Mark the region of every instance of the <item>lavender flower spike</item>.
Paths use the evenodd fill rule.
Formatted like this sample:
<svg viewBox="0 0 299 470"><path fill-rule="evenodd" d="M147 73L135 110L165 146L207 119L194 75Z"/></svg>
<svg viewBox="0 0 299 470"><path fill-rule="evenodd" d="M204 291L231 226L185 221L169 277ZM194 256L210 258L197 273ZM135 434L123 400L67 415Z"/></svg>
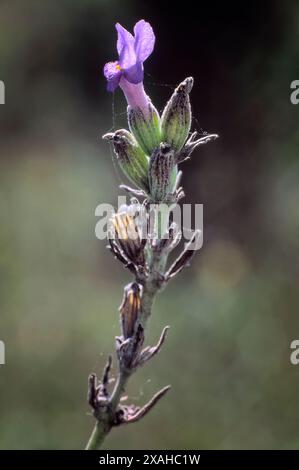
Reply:
<svg viewBox="0 0 299 470"><path fill-rule="evenodd" d="M126 98L128 105L128 116L130 128L140 146L146 154L150 155L160 142L161 131L159 114L152 104L150 99L145 92L143 82L144 73L143 66L144 61L149 57L153 50L155 42L155 36L152 28L150 24L144 20L139 20L134 27L134 36L118 23L116 25L116 29L118 34L117 45L117 50L119 57L118 61L107 63L104 67L104 75L107 80L107 91L114 92L119 85Z"/></svg>
<svg viewBox="0 0 299 470"><path fill-rule="evenodd" d="M106 134L102 137L112 142L119 165L125 175L133 182L137 190L124 185L119 186L138 198L132 197L129 205L122 204L108 222L109 247L114 257L128 269L134 280L124 288L124 296L120 309L121 335L116 337L116 356L118 365L115 382L110 380L111 360L110 356L100 382L95 374L90 374L88 382L88 401L92 409L96 423L86 448L88 450L98 450L111 429L120 425L136 422L145 416L165 394L169 390L169 386L163 388L145 405L141 408L133 404L123 404L127 383L130 378L138 369L159 352L165 339L167 327L163 331L157 345L153 347L143 347L146 337L146 325L152 313L153 306L157 296L170 280L189 264L198 244L199 230L194 232L190 242L176 260L168 267L169 256L181 239L181 227L172 221L173 210L184 195L183 189L180 184L183 171L178 171L178 165L189 157L194 149L200 145L216 138L216 134L207 135L197 140L195 131L189 136L192 119L189 95L194 81L190 76L178 86L166 106L161 118L144 91L143 82L143 63L150 55L154 47L155 37L150 25L141 19L134 27L134 37L120 25L116 25L118 35L117 48L119 55L118 62L106 64L104 73L108 81L108 90L113 91L120 85L128 101L128 119L130 130L122 129Z"/></svg>

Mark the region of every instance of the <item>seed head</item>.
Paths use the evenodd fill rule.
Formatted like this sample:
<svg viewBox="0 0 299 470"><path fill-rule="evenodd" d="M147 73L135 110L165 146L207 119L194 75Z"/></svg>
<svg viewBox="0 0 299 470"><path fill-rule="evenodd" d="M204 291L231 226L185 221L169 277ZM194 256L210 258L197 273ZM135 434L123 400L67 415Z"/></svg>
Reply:
<svg viewBox="0 0 299 470"><path fill-rule="evenodd" d="M135 326L141 311L141 306L142 286L135 282L134 282L127 285L124 289L124 295L122 303L119 309L121 318L122 331L124 339L127 339L132 337L135 331Z"/></svg>

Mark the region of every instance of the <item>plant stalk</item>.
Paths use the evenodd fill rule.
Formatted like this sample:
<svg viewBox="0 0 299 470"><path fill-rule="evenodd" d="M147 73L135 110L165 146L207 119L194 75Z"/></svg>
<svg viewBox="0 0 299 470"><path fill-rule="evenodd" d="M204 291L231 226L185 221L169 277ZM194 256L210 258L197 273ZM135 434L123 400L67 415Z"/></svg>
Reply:
<svg viewBox="0 0 299 470"><path fill-rule="evenodd" d="M111 395L109 406L109 411L106 418L98 420L97 421L86 447L86 450L99 450L104 442L105 438L109 433L113 425L112 419L119 404L121 397L124 393L126 384L131 374L120 370L117 378L116 383ZM155 256L153 252L151 258L152 260L149 278L143 284L144 289L141 304L142 304L140 322L144 329L150 315L155 298L161 288L159 284L160 275L167 261L167 254L161 254L161 256Z"/></svg>

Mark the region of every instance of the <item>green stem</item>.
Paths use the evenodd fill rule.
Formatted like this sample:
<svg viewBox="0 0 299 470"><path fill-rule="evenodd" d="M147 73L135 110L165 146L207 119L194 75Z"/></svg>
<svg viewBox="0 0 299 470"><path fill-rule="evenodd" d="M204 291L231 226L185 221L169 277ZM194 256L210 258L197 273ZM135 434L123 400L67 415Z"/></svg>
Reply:
<svg viewBox="0 0 299 470"><path fill-rule="evenodd" d="M111 428L111 424L107 422L101 421L97 421L86 447L86 450L99 450L106 436L109 432Z"/></svg>

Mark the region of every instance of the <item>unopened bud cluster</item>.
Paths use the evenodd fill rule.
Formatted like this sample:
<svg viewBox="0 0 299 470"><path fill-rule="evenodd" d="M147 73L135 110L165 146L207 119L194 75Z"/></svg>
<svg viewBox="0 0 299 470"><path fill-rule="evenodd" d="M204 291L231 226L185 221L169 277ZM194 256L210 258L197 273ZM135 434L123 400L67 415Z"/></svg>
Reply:
<svg viewBox="0 0 299 470"><path fill-rule="evenodd" d="M202 139L189 141L188 140L192 119L192 115L189 95L193 86L193 77L188 77L176 88L160 117L158 112L149 99L148 106L144 109L128 106L128 123L130 131L122 129L112 133L105 134L103 138L111 141L120 167L124 174L147 199L155 203L165 202L170 203L176 202L176 186L178 171L178 163L188 158L197 145L203 143Z"/></svg>

